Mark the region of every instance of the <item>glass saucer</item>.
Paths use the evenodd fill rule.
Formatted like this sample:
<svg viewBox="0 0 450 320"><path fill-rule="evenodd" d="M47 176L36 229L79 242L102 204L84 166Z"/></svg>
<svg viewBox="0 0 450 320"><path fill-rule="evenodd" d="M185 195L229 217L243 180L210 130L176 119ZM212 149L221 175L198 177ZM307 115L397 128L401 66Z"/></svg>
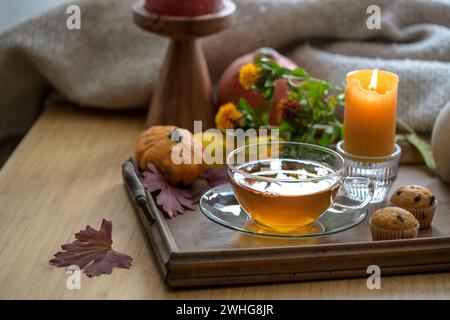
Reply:
<svg viewBox="0 0 450 320"><path fill-rule="evenodd" d="M327 211L311 226L286 233L276 231L271 229L265 228L255 223L253 219L241 208L235 197L230 184L223 184L212 189L206 192L202 197L199 204L201 211L207 218L223 226L236 231L259 236L263 236L285 238L308 238L325 236L339 233L359 225L365 218L367 214L367 208L356 210L349 210L344 213L334 213L331 211Z"/></svg>

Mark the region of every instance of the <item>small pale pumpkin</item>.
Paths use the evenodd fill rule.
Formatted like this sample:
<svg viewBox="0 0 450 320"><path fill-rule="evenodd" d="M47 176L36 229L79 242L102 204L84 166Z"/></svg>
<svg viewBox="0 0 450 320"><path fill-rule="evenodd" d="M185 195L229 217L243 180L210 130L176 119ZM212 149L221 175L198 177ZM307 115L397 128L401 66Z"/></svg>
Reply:
<svg viewBox="0 0 450 320"><path fill-rule="evenodd" d="M140 168L146 170L149 162L155 165L159 172L166 180L170 185L189 185L201 175L204 169L204 165L202 159L202 145L194 140L192 133L188 130L179 128L175 126L154 126L141 133L136 144L136 161Z"/></svg>

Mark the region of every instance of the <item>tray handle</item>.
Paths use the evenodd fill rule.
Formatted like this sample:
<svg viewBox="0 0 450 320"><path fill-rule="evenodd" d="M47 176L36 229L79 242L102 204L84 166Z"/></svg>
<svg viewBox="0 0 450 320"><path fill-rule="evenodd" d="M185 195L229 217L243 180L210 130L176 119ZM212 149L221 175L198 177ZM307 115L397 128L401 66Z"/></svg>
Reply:
<svg viewBox="0 0 450 320"><path fill-rule="evenodd" d="M122 166L122 173L125 184L127 187L130 196L132 200L142 211L148 220L150 225L153 225L156 219L153 213L150 209L148 205L147 197L145 189L140 180L137 171L137 167L133 159L128 159Z"/></svg>

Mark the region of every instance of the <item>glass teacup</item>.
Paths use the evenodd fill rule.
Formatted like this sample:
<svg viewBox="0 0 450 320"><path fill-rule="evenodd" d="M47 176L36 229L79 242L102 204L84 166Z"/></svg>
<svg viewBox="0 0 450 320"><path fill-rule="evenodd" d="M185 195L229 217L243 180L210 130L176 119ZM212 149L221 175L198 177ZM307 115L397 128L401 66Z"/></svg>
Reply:
<svg viewBox="0 0 450 320"><path fill-rule="evenodd" d="M308 227L316 221L327 211L343 214L348 209L362 209L369 204L373 195L374 186L369 178L361 177L344 177L345 162L341 155L330 149L310 144L293 142L275 142L248 145L239 148L231 152L227 158L228 172L233 190L240 205L255 221L259 226L279 231L287 232ZM349 194L349 190L355 190L355 186L368 190L361 196L357 194ZM339 199L347 199L346 203L336 200L339 192Z"/></svg>

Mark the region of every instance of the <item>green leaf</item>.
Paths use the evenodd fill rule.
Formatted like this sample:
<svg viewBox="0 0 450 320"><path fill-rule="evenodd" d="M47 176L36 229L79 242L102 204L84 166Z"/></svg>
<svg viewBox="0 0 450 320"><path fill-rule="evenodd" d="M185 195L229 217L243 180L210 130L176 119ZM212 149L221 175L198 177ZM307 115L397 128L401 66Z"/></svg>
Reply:
<svg viewBox="0 0 450 320"><path fill-rule="evenodd" d="M273 100L272 99L274 90L272 89L275 88L271 86L271 87L266 88L262 93L264 100L269 101Z"/></svg>
<svg viewBox="0 0 450 320"><path fill-rule="evenodd" d="M291 75L304 78L309 77L309 74L302 68L299 67L295 69L291 72Z"/></svg>
<svg viewBox="0 0 450 320"><path fill-rule="evenodd" d="M334 110L334 108L338 105L339 101L337 97L338 96L332 95L328 97L327 102L327 106L328 106L330 110Z"/></svg>
<svg viewBox="0 0 450 320"><path fill-rule="evenodd" d="M334 122L335 129L337 132L337 139L339 140L343 140L344 138L344 126L339 120L335 119Z"/></svg>
<svg viewBox="0 0 450 320"><path fill-rule="evenodd" d="M316 133L316 128L314 126L310 126L308 129L308 130L305 137L305 141L309 143L313 143Z"/></svg>
<svg viewBox="0 0 450 320"><path fill-rule="evenodd" d="M414 129L401 119L397 119L397 124L400 129L407 132L404 134L397 134L396 137L397 141L399 139L406 140L417 149L422 156L426 164L430 169L435 170L436 166L431 146L427 141L421 138L415 133Z"/></svg>
<svg viewBox="0 0 450 320"><path fill-rule="evenodd" d="M274 87L275 85L275 80L269 78L269 80L268 78L264 84L264 87Z"/></svg>
<svg viewBox="0 0 450 320"><path fill-rule="evenodd" d="M267 109L267 111L263 113L261 120L263 124L267 125L269 124L270 112L270 107L268 111Z"/></svg>
<svg viewBox="0 0 450 320"><path fill-rule="evenodd" d="M335 141L338 136L338 131L336 131L336 127L332 126L328 126L323 132L318 142L321 146L327 147L332 143Z"/></svg>
<svg viewBox="0 0 450 320"><path fill-rule="evenodd" d="M341 92L342 93L339 93L337 97L338 97L339 103L340 105L344 105L345 103L345 93Z"/></svg>
<svg viewBox="0 0 450 320"><path fill-rule="evenodd" d="M254 108L254 118L258 119L260 116L262 112L262 109L259 105L258 107Z"/></svg>
<svg viewBox="0 0 450 320"><path fill-rule="evenodd" d="M292 126L288 122L284 121L282 122L281 122L279 126L279 130L280 134L283 134L288 133L292 131Z"/></svg>
<svg viewBox="0 0 450 320"><path fill-rule="evenodd" d="M397 119L397 124L399 128L411 134L415 134L415 131L405 122L401 119Z"/></svg>
<svg viewBox="0 0 450 320"><path fill-rule="evenodd" d="M406 135L406 139L420 152L426 164L430 169L435 170L436 168L436 164L433 155L431 145L426 141L414 133Z"/></svg>
<svg viewBox="0 0 450 320"><path fill-rule="evenodd" d="M253 109L249 102L244 98L240 98L239 105L239 106L242 112L243 111L249 113L251 113Z"/></svg>

